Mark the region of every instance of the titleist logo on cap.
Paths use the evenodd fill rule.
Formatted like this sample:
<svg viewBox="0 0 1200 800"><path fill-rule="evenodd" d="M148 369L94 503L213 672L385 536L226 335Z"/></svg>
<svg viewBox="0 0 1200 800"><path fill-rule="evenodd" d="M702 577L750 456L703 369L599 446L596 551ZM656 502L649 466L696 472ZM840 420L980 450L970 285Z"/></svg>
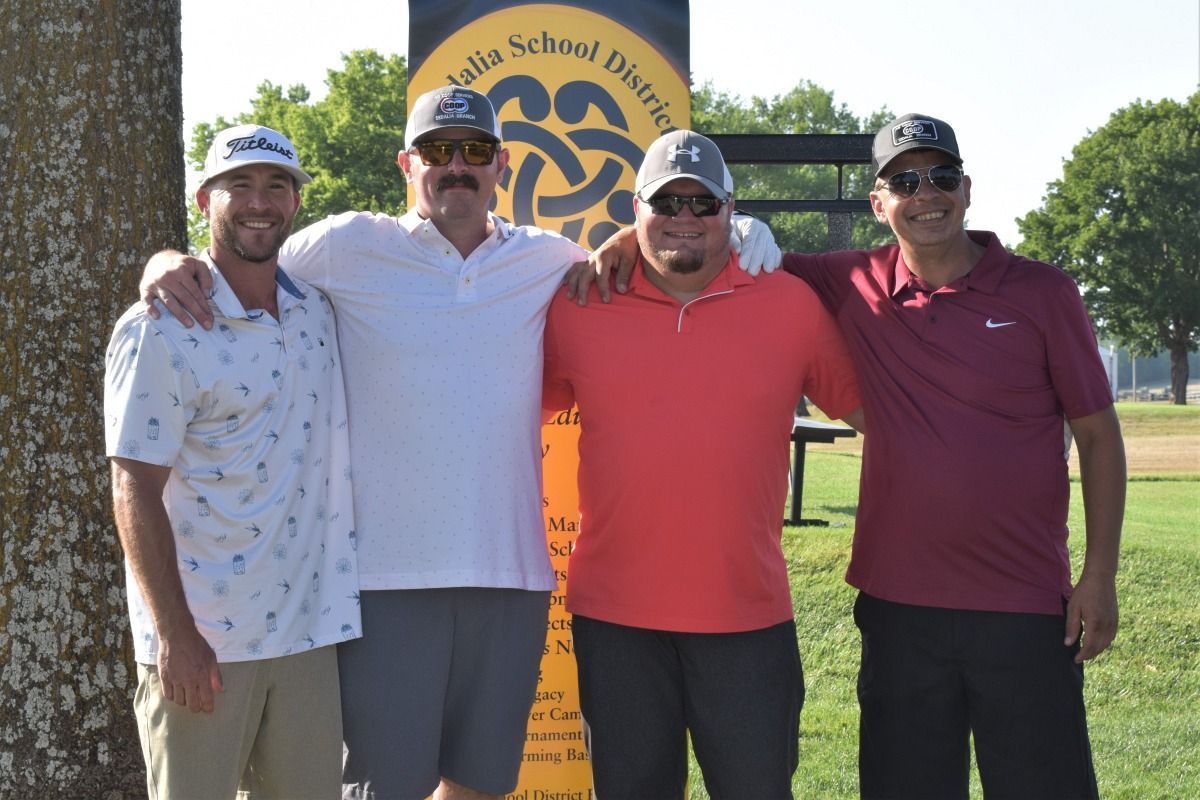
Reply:
<svg viewBox="0 0 1200 800"><path fill-rule="evenodd" d="M937 141L939 138L936 125L932 120L911 119L892 127L892 145L898 146L904 143L915 140L924 140Z"/></svg>
<svg viewBox="0 0 1200 800"><path fill-rule="evenodd" d="M224 145L229 148L223 158L229 159L236 153L254 150L265 150L274 152L290 160L296 160L295 152L262 136L257 137L250 136L227 140Z"/></svg>

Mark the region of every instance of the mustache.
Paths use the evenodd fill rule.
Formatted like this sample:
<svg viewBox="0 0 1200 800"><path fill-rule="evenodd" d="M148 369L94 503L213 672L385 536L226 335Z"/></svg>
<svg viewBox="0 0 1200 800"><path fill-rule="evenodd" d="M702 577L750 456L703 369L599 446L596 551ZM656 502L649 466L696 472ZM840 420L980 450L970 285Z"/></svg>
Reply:
<svg viewBox="0 0 1200 800"><path fill-rule="evenodd" d="M462 186L476 191L480 188L477 179L472 175L468 173L461 173L459 174L445 175L437 182L436 189L440 191L455 186Z"/></svg>

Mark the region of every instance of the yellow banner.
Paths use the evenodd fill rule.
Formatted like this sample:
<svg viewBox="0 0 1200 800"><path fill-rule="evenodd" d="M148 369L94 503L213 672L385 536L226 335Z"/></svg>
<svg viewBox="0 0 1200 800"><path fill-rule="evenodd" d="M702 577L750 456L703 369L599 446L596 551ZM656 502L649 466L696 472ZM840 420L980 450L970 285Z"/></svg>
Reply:
<svg viewBox="0 0 1200 800"><path fill-rule="evenodd" d="M509 174L498 189L496 213L518 224L530 224L559 232L593 249L620 225L631 224L633 183L646 146L665 131L690 125L690 99L686 78L647 40L606 16L574 6L529 3L490 13L448 35L410 77L409 99L452 82L489 94L502 124L502 137L511 154ZM686 10L681 24L686 33Z"/></svg>

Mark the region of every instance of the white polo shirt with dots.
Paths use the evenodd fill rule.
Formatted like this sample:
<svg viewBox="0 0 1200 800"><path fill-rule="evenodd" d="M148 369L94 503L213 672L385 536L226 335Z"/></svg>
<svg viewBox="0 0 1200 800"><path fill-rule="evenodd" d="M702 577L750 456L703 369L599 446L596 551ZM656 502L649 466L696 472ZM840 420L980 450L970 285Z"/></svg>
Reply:
<svg viewBox="0 0 1200 800"><path fill-rule="evenodd" d="M534 228L513 226L491 215L494 233L465 259L433 225L413 211L400 218L371 213L347 213L320 221L290 238L281 252L280 267L327 292L337 310L350 413L362 589L370 590L451 587L497 587L552 591L556 581L548 558L541 498L540 413L543 327L548 306L567 267L587 256L582 248L562 236Z"/></svg>
<svg viewBox="0 0 1200 800"><path fill-rule="evenodd" d="M206 253L215 283L210 303L216 321L211 331L184 327L168 314L156 321L133 306L118 322L107 351L104 404L107 454L172 468L163 496L175 539L178 567L189 607L198 628L222 662L276 657L357 637L361 634L347 419L343 381L332 306L322 294L276 271L279 320L261 310L245 310ZM158 638L142 593L127 565L127 587L136 661L153 664L158 656Z"/></svg>

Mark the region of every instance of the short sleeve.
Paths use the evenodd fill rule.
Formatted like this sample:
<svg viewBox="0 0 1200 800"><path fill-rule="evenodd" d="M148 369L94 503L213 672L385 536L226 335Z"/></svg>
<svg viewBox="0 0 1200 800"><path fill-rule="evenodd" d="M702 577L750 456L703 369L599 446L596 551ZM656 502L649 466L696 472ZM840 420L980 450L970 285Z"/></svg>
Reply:
<svg viewBox="0 0 1200 800"><path fill-rule="evenodd" d="M196 378L185 356L166 339L143 314L118 325L107 350L104 392L105 454L168 467L175 463L183 443L188 424L196 408Z"/></svg>

